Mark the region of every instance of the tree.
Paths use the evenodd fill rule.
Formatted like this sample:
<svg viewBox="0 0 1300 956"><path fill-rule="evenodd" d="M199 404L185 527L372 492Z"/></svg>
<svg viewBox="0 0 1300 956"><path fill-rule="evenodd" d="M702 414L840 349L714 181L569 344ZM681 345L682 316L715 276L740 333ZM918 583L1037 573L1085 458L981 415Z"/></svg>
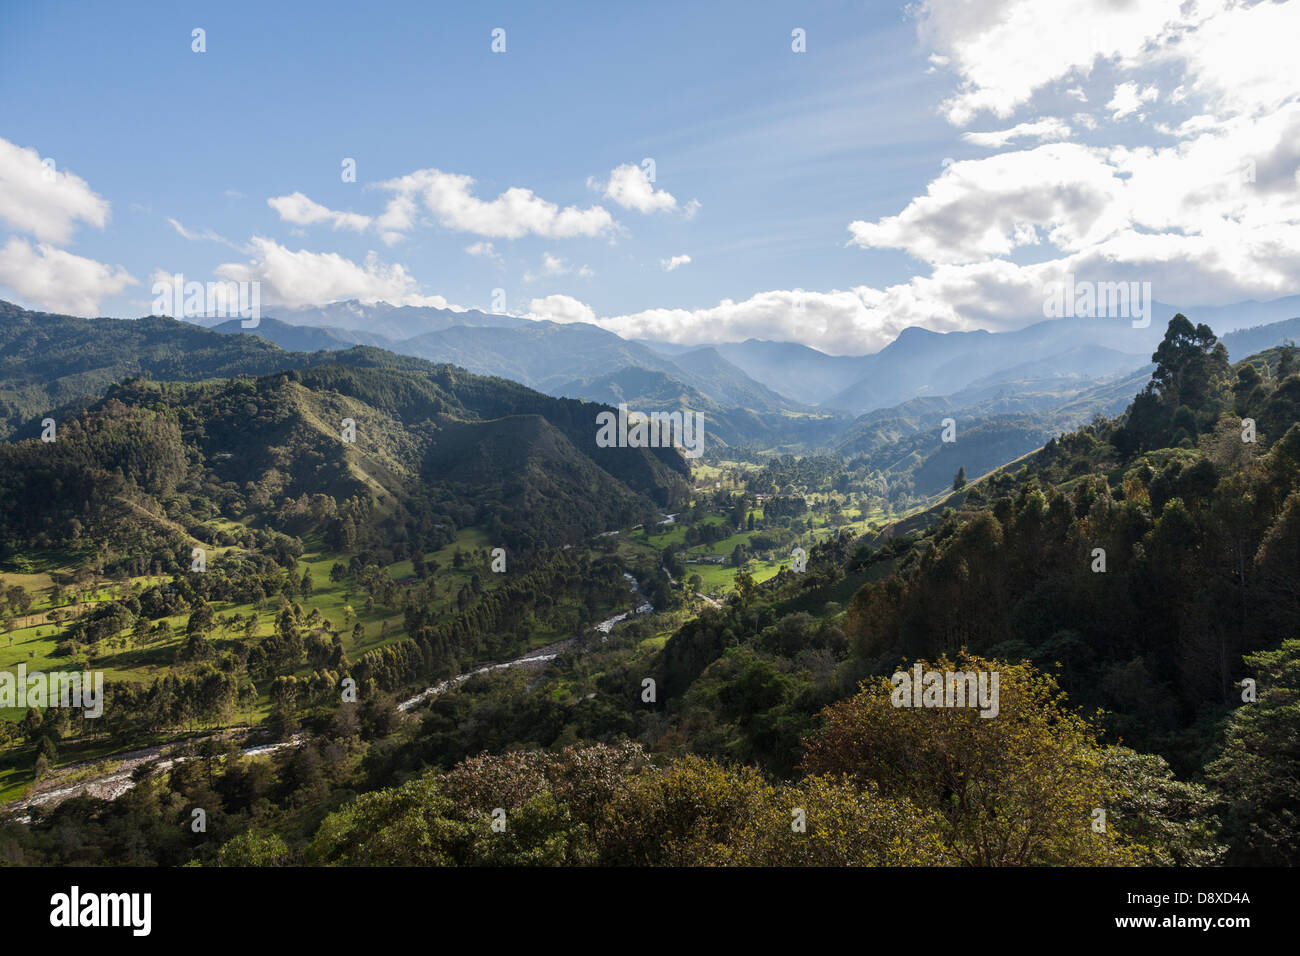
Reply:
<svg viewBox="0 0 1300 956"><path fill-rule="evenodd" d="M1257 684L1257 700L1240 704L1228 721L1222 755L1207 767L1208 776L1219 787L1225 806L1229 846L1228 865L1292 866L1300 856L1300 791L1295 780L1300 751L1300 639L1289 638L1275 650L1257 652L1244 658Z"/></svg>
<svg viewBox="0 0 1300 956"><path fill-rule="evenodd" d="M675 762L666 773L641 776L615 796L608 811L607 822L597 837L603 863L621 866L670 865L716 865L726 862L727 848L747 821L773 800L772 788L753 767L741 767L731 772L693 754Z"/></svg>
<svg viewBox="0 0 1300 956"><path fill-rule="evenodd" d="M966 486L967 482L964 466L961 466L955 476L953 482L952 487L954 491L960 491Z"/></svg>
<svg viewBox="0 0 1300 956"><path fill-rule="evenodd" d="M1296 347L1289 342L1282 347L1277 370L1276 377L1279 382L1286 378L1297 371L1296 352Z"/></svg>
<svg viewBox="0 0 1300 956"><path fill-rule="evenodd" d="M8 587L5 593L5 597L14 610L24 618L23 627L27 627L27 614L33 602L32 596L28 594L22 585L15 584Z"/></svg>
<svg viewBox="0 0 1300 956"><path fill-rule="evenodd" d="M1115 827L1140 850L1143 866L1212 866L1219 863L1225 849L1217 840L1218 821L1212 812L1215 796L1205 785L1176 780L1167 762L1157 755L1140 753L1122 746L1106 748L1103 758L1103 770L1116 786L1115 797L1107 808L1106 825Z"/></svg>
<svg viewBox="0 0 1300 956"><path fill-rule="evenodd" d="M210 648L203 633L198 631L188 632L186 641L180 652L180 659L186 661L196 661L206 659L210 652Z"/></svg>
<svg viewBox="0 0 1300 956"><path fill-rule="evenodd" d="M188 618L186 629L187 636L191 637L195 636L204 637L213 628L215 621L214 613L210 605L205 602L200 601Z"/></svg>
<svg viewBox="0 0 1300 956"><path fill-rule="evenodd" d="M940 837L941 821L936 814L921 809L904 800L887 800L871 789L859 788L850 779L809 776L790 786L778 788L764 804L743 820L727 849L727 864L752 866L941 866L948 863ZM793 829L795 808L801 812L804 831Z"/></svg>
<svg viewBox="0 0 1300 956"><path fill-rule="evenodd" d="M744 571L742 571L735 576L734 583L740 604L745 607L752 602L756 593L756 585L751 574Z"/></svg>
<svg viewBox="0 0 1300 956"><path fill-rule="evenodd" d="M923 671L998 673L997 716L989 719L972 706L895 706L895 684L883 677L864 683L861 692L824 710L825 725L810 741L803 768L812 774L845 775L891 799L904 799L943 818L943 840L952 859L965 865L1110 865L1134 862L1135 856L1111 828L1099 834L1091 828L1095 810L1108 807L1118 790L1104 772L1096 727L1069 709L1053 678L1041 675L1029 664L1012 665L970 656L919 663Z"/></svg>
<svg viewBox="0 0 1300 956"><path fill-rule="evenodd" d="M289 675L276 677L270 688L271 707L266 723L269 730L278 740L287 740L299 730L299 724L296 713L298 701L298 687L299 683L295 677Z"/></svg>
<svg viewBox="0 0 1300 956"><path fill-rule="evenodd" d="M291 851L280 836L274 833L262 835L251 830L239 835L222 846L218 854L218 864L224 866L257 866L262 867L287 865L292 859Z"/></svg>
<svg viewBox="0 0 1300 956"><path fill-rule="evenodd" d="M35 707L29 707L19 723L19 729L28 740L34 742L41 736L43 721L42 711Z"/></svg>
<svg viewBox="0 0 1300 956"><path fill-rule="evenodd" d="M1186 405L1194 409L1201 409L1208 394L1214 367L1221 363L1226 365L1226 357L1218 358L1213 355L1217 340L1211 328L1203 323L1195 326L1180 312L1171 319L1163 339L1151 357L1156 366L1149 386L1159 393L1163 401L1172 406Z"/></svg>

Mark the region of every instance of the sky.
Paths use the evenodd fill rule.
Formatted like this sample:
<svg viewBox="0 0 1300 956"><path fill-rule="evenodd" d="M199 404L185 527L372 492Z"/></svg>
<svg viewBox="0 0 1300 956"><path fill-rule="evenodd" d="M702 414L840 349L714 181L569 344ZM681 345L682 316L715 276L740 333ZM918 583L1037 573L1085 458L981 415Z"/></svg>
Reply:
<svg viewBox="0 0 1300 956"><path fill-rule="evenodd" d="M1066 280L1150 282L1156 300L1211 305L1300 294L1300 0L917 0L913 2L400 3L47 3L0 3L0 298L55 312L132 317L150 313L160 277L259 282L264 313L349 299L505 312L532 318L591 322L626 336L697 345L754 338L795 341L838 355L876 352L905 328L1006 330L1042 320L1048 293Z"/></svg>

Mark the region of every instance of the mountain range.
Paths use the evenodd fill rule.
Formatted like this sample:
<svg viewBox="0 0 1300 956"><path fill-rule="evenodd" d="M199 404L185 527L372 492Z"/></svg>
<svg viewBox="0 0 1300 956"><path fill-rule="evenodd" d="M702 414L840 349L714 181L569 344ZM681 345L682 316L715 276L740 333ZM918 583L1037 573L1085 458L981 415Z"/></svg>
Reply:
<svg viewBox="0 0 1300 956"><path fill-rule="evenodd" d="M937 333L910 326L886 347L872 354L832 356L799 343L751 340L700 347L645 340L628 340L591 324L539 321L473 311L344 302L318 308L279 311L252 332L288 349L315 350L366 344L515 380L551 394L606 399L611 393L606 378L628 368L659 372L722 409L745 409L759 414L855 416L924 395L949 395L982 381L1040 379L1095 381L1146 366L1168 320L1179 311L1211 327L1233 351L1233 334L1256 322L1251 339L1239 338L1236 350L1257 351L1296 336L1300 323L1285 324L1300 313L1300 296L1270 301L1210 307L1178 307L1156 302L1151 305L1152 322L1138 330L1126 319L1049 319L1007 333L980 330ZM630 404L640 401L649 407L666 392L663 380L644 379L651 390L643 395L627 389L628 381L612 387ZM763 435L784 433L766 420L761 428L733 430L736 441L762 441ZM238 320L214 325L220 332L245 332Z"/></svg>
<svg viewBox="0 0 1300 956"><path fill-rule="evenodd" d="M337 364L381 364L409 370L456 366L472 374L510 380L546 395L650 412L692 409L705 415L708 449L741 446L773 452L835 452L922 494L936 494L951 478L949 457L973 474L1036 448L1051 436L1122 408L1145 384L1164 321L1136 330L1126 321L1103 319L1047 320L1010 332L933 332L913 326L877 354L835 357L796 343L757 340L700 347L628 340L591 324L536 321L489 313L346 302L264 318L250 331L234 318L210 326L158 317L86 320L31 312L0 302L0 421L6 434L30 434L43 413L97 395L116 381L142 375L162 380L192 381ZM1300 317L1226 333L1222 340L1234 358L1294 339L1300 332ZM1234 325L1300 308L1295 300L1281 301L1208 311L1218 323ZM964 436L960 453L939 439L943 418L957 420ZM554 447L534 433L527 441Z"/></svg>

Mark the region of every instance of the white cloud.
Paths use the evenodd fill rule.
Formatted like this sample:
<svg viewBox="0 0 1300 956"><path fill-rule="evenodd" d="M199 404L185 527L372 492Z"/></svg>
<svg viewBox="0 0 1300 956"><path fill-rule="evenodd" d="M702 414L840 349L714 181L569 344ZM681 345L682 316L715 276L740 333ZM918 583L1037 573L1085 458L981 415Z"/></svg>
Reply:
<svg viewBox="0 0 1300 956"><path fill-rule="evenodd" d="M649 309L630 314L598 317L590 306L567 295L532 300L531 317L591 323L623 336L692 345L716 344L753 338L799 342L832 354L861 354L879 351L911 325L939 332L979 329L1010 330L1044 320L1044 299L1068 274L1091 281L1150 281L1155 299L1219 304L1253 297L1268 299L1290 290L1286 265L1300 249L1296 238L1276 231L1271 238L1290 247L1280 261L1261 269L1259 260L1269 252L1263 244L1236 248L1215 238L1185 238L1128 233L1086 251L1041 263L1021 265L1001 259L938 266L929 274L881 289L865 286L829 291L769 290L740 301L726 299L711 307L688 309ZM1142 352L1143 344L1126 344L1129 325L1123 321L1116 325L1115 349ZM1155 315L1153 322L1166 322L1169 315Z"/></svg>
<svg viewBox="0 0 1300 956"><path fill-rule="evenodd" d="M1183 255L1203 257L1211 274L1224 257L1199 244L1211 235L1245 248L1259 247L1266 263L1299 244L1288 240L1279 245L1276 233L1290 228L1300 237L1300 194L1293 175L1300 164L1300 106L1298 102L1267 117L1194 122L1195 135L1168 147L1087 147L1076 144L1051 144L951 165L900 213L874 222L854 221L849 227L853 242L865 248L896 248L933 265L971 263L1006 255L1046 240L1044 255L1083 253L1117 243L1149 249L1152 243L1135 237L1170 235ZM1227 282L1227 288L1255 287L1283 294L1292 290L1276 282L1276 267L1260 265Z"/></svg>
<svg viewBox="0 0 1300 956"><path fill-rule="evenodd" d="M661 266L664 271L669 272L673 271L683 265L688 264L692 261L689 255L683 254L674 256L670 258L661 260Z"/></svg>
<svg viewBox="0 0 1300 956"><path fill-rule="evenodd" d="M268 304L293 308L320 305L335 301L354 298L366 303L381 301L402 305L427 305L442 308L455 308L444 297L422 295L414 278L399 264L387 265L380 262L374 252L369 252L363 265L334 253L318 253L305 250L292 251L269 239L255 236L249 243L253 258L250 262L222 264L215 271L221 278L237 281L257 281L262 283L262 299Z"/></svg>
<svg viewBox="0 0 1300 956"><path fill-rule="evenodd" d="M1043 299L1067 274L1097 282L1150 281L1157 300L1214 305L1295 294L1300 273L1300 102L1266 116L1195 122L1196 134L1167 147L1092 147L1060 142L952 164L897 216L851 225L854 241L864 246L902 249L932 266L929 272L881 289L864 286L826 292L773 290L703 308L647 310L598 318L587 305L567 297L550 308L625 335L696 345L755 338L798 341L839 355L877 351L912 324L938 331L979 328L1010 329L1043 320ZM1033 252L1039 261L1009 261ZM1117 327L1116 348L1124 348L1122 333Z"/></svg>
<svg viewBox="0 0 1300 956"><path fill-rule="evenodd" d="M1058 143L951 164L928 188L926 195L914 199L900 214L875 222L855 221L848 226L854 243L865 248L897 248L932 264L970 262L1007 255L1030 240L1025 224L1042 227L1051 241L1062 249L1075 249L1104 238L1122 228L1126 220L1115 202L1124 189L1103 151L1070 143Z"/></svg>
<svg viewBox="0 0 1300 956"><path fill-rule="evenodd" d="M168 221L178 234L189 241L210 241L219 243L244 253L247 249L236 244L210 229L194 230L187 229L181 222L174 218L168 216Z"/></svg>
<svg viewBox="0 0 1300 956"><path fill-rule="evenodd" d="M611 171L608 181L602 183L593 179L588 180L591 187L602 190L605 197L623 207L647 214L672 211L678 209L678 200L666 190L656 190L645 169L633 164L623 164ZM698 201L692 200L687 208L687 214L692 216L699 207Z"/></svg>
<svg viewBox="0 0 1300 956"><path fill-rule="evenodd" d="M86 181L73 174L46 166L35 149L20 147L0 137L0 218L15 229L45 241L63 243L70 239L79 221L101 228L108 223L110 204L92 191Z"/></svg>
<svg viewBox="0 0 1300 956"><path fill-rule="evenodd" d="M503 257L498 253L491 242L480 241L471 244L465 247L465 252L472 256L490 259L500 267L504 265Z"/></svg>
<svg viewBox="0 0 1300 956"><path fill-rule="evenodd" d="M970 144L992 148L1001 148L1018 139L1027 138L1061 140L1069 137L1073 131L1066 123L1056 118L1047 118L1032 122L1025 122L1006 130L986 132L968 132L963 134L962 139Z"/></svg>
<svg viewBox="0 0 1300 956"><path fill-rule="evenodd" d="M384 213L374 221L384 243L391 246L404 239L404 234L413 228L418 214L418 204L413 194L399 194L391 198Z"/></svg>
<svg viewBox="0 0 1300 956"><path fill-rule="evenodd" d="M565 259L544 252L542 266L536 271L526 271L523 277L525 281L532 282L542 278L573 274L581 278L588 279L595 275L594 270L586 264L574 269Z"/></svg>
<svg viewBox="0 0 1300 956"><path fill-rule="evenodd" d="M211 230L194 231L186 229L177 219L169 217L168 221L179 235L188 240L195 241L214 241L225 242L226 240L218 234Z"/></svg>
<svg viewBox="0 0 1300 956"><path fill-rule="evenodd" d="M285 196L268 198L267 203L278 213L282 220L298 225L312 225L328 221L334 229L346 228L362 233L373 222L371 217L359 214L332 210L312 200L302 193L297 191Z"/></svg>
<svg viewBox="0 0 1300 956"><path fill-rule="evenodd" d="M1300 96L1300 57L1296 57L1296 38L1300 36L1300 4L1293 2L1278 3L1267 0L1249 5L1231 0L1204 0L1192 10L1207 14L1190 30L1159 52L1162 58L1184 64L1189 86L1219 114L1264 116Z"/></svg>
<svg viewBox="0 0 1300 956"><path fill-rule="evenodd" d="M472 194L474 179L470 176L443 172L436 169L423 169L378 185L393 194L385 212L375 223L390 244L414 226L420 202L444 227L492 238L519 238L530 234L552 239L601 235L615 223L608 211L598 205L582 209L572 206L562 208L537 196L528 188L510 187L493 200L485 201Z"/></svg>
<svg viewBox="0 0 1300 956"><path fill-rule="evenodd" d="M586 321L629 338L643 338L687 344L713 344L753 337L778 340L797 341L837 354L860 354L877 350L890 342L909 323L910 315L897 310L896 303L884 293L865 287L846 291L806 292L799 290L776 290L759 293L740 303L727 299L715 306L697 309L652 309L626 315L598 318L591 307L569 296L552 296L531 301L531 316L565 322Z"/></svg>
<svg viewBox="0 0 1300 956"><path fill-rule="evenodd" d="M1158 89L1154 86L1149 86L1140 90L1137 82L1126 82L1116 86L1112 99L1107 103L1105 108L1112 111L1112 119L1118 120L1137 112L1143 103L1154 101L1158 96Z"/></svg>
<svg viewBox="0 0 1300 956"><path fill-rule="evenodd" d="M1134 0L1074 0L1066 17L1058 5L1037 0L922 0L915 8L920 38L933 47L932 62L953 69L959 81L958 90L942 106L952 123L965 126L980 111L1006 118L1040 91L1068 79L1088 78L1101 61L1124 73L1167 64L1187 77L1187 84L1221 115L1263 115L1293 100L1300 89L1300 59L1294 55L1294 38L1300 34L1300 4L1271 2L1243 3L1236 0ZM1076 84L1063 92L1086 100L1082 86Z"/></svg>
<svg viewBox="0 0 1300 956"><path fill-rule="evenodd" d="M24 239L12 236L0 251L0 285L14 290L21 298L53 312L85 316L97 315L100 301L139 281L119 266L110 266L40 243L34 248Z"/></svg>
<svg viewBox="0 0 1300 956"><path fill-rule="evenodd" d="M1086 76L1099 60L1131 60L1174 27L1185 22L1182 0L1143 0L1134 3L1111 0L1074 0L1066 16L1059 5L1038 0L921 0L916 9L919 34L957 74L961 86L942 106L946 115L955 125L964 125L982 110L1004 118L1029 101L1036 91L1072 76Z"/></svg>
<svg viewBox="0 0 1300 956"><path fill-rule="evenodd" d="M595 319L595 311L580 301L568 295L556 294L540 298L535 298L530 301L528 318L543 319L564 323L592 323Z"/></svg>

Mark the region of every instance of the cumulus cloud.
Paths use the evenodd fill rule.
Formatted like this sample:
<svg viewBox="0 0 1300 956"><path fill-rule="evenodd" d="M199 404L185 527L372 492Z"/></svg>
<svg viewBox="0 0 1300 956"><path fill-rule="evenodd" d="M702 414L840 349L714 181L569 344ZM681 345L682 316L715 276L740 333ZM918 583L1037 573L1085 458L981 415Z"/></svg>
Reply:
<svg viewBox="0 0 1300 956"><path fill-rule="evenodd" d="M1266 1L1247 5L1230 0L1203 0L1196 6L1189 5L1189 18L1204 12L1193 28L1182 31L1177 39L1156 51L1160 59L1184 66L1189 87L1219 115L1264 116L1300 96L1300 59L1295 54L1295 38L1300 35L1300 4L1292 2L1280 3Z"/></svg>
<svg viewBox="0 0 1300 956"><path fill-rule="evenodd" d="M595 313L593 309L579 300L567 295L556 294L544 297L535 298L530 301L528 318L543 319L564 323L592 323L595 319Z"/></svg>
<svg viewBox="0 0 1300 956"><path fill-rule="evenodd" d="M587 181L591 187L602 191L605 197L623 207L645 214L678 210L678 200L666 190L656 190L647 170L634 164L623 164L612 170L607 181L602 182L594 179ZM691 200L685 211L692 216L700 205L697 200Z"/></svg>
<svg viewBox="0 0 1300 956"><path fill-rule="evenodd" d="M724 300L715 306L695 309L650 309L627 315L597 317L591 307L569 296L552 296L530 302L530 316L564 322L588 322L630 338L642 338L686 344L714 344L753 337L802 342L835 354L859 354L879 350L909 324L911 316L892 311L892 302L886 301L886 294L866 287L844 291L810 292L799 290L773 290L759 293L743 301Z"/></svg>
<svg viewBox="0 0 1300 956"><path fill-rule="evenodd" d="M1168 147L1089 147L1061 142L951 165L897 215L849 224L850 241L865 248L895 248L933 265L967 263L1009 255L1028 246L1046 242L1043 254L1084 252L1110 242L1111 247L1151 248L1151 243L1136 237L1170 235L1169 244L1192 256L1201 245L1188 239L1220 238L1245 247L1275 248L1266 261L1298 244L1276 238L1289 228L1300 236L1300 193L1293 174L1300 165L1300 102L1265 117L1196 123L1197 134ZM1275 287L1273 266L1259 265L1242 278L1264 290Z"/></svg>
<svg viewBox="0 0 1300 956"><path fill-rule="evenodd" d="M952 164L929 185L926 195L914 199L901 213L875 222L855 221L848 226L854 243L865 248L897 248L931 264L970 262L1009 254L1019 246L1036 243L1039 227L1059 248L1072 249L1103 239L1124 226L1123 210L1116 202L1124 189L1104 151L1073 144L1059 143Z"/></svg>
<svg viewBox="0 0 1300 956"><path fill-rule="evenodd" d="M75 175L58 169L53 159L48 166L35 149L20 147L0 137L0 218L14 229L48 242L63 243L69 241L79 221L103 229L109 218L109 203L91 190L86 181Z"/></svg>
<svg viewBox="0 0 1300 956"><path fill-rule="evenodd" d="M1047 118L1032 122L1025 122L1006 130L985 132L967 132L961 137L964 141L975 145L993 148L1001 148L1018 139L1031 138L1042 140L1058 140L1068 138L1073 130L1065 123L1058 118Z"/></svg>
<svg viewBox="0 0 1300 956"><path fill-rule="evenodd" d="M315 202L302 193L297 191L289 195L270 198L266 201L279 215L282 220L298 225L312 225L327 222L335 229L345 228L360 232L368 228L372 221L371 217L355 213L335 211Z"/></svg>
<svg viewBox="0 0 1300 956"><path fill-rule="evenodd" d="M383 301L400 305L415 305L455 308L442 296L420 294L416 280L399 264L386 265L380 262L375 252L368 253L364 263L359 264L335 253L320 253L303 250L293 251L269 239L255 236L250 242L252 258L250 262L222 264L215 270L217 275L228 280L262 283L262 300L268 304L292 308L321 305L338 300L355 299L368 303Z"/></svg>
<svg viewBox="0 0 1300 956"><path fill-rule="evenodd" d="M474 179L466 175L450 173L430 168L380 183L378 187L392 194L386 210L375 223L390 244L415 225L421 205L444 227L492 238L518 238L529 235L555 239L600 235L613 227L614 219L601 205L583 209L573 206L561 207L538 196L524 187L511 187L492 200L483 200L473 194Z"/></svg>
<svg viewBox="0 0 1300 956"><path fill-rule="evenodd" d="M661 260L661 267L664 271L669 272L673 271L683 265L688 264L692 261L690 256L686 254L682 254Z"/></svg>
<svg viewBox="0 0 1300 956"><path fill-rule="evenodd" d="M1126 82L1116 86L1112 99L1107 103L1105 108L1112 111L1112 119L1118 120L1137 112L1143 103L1151 102L1158 98L1158 89L1154 85L1141 89L1136 82Z"/></svg>
<svg viewBox="0 0 1300 956"><path fill-rule="evenodd" d="M52 312L86 316L98 315L100 301L139 281L120 266L111 266L55 248L45 243L38 243L35 248L22 238L12 236L0 251L0 285L12 289L19 297Z"/></svg>
<svg viewBox="0 0 1300 956"><path fill-rule="evenodd" d="M881 350L911 325L941 332L981 329L998 331L1015 329L1044 320L1044 302L1068 275L1094 282L1149 281L1156 299L1200 301L1210 304L1253 297L1267 298L1285 292L1287 279L1284 269L1258 268L1262 247L1223 247L1211 239L1125 234L1084 252L1026 266L1001 259L938 266L929 274L883 288L863 286L831 291L768 290L739 301L726 299L713 306L684 309L653 308L623 315L601 316L580 300L563 295L531 300L530 317L593 324L623 336L692 345L716 344L753 338L799 342L832 354L864 354ZM1114 348L1142 352L1146 340L1127 346L1128 323L1117 323Z"/></svg>
<svg viewBox="0 0 1300 956"><path fill-rule="evenodd" d="M919 35L935 50L937 64L954 69L960 81L959 90L942 104L944 113L953 124L966 125L977 113L986 111L1003 118L1030 100L1035 91L1077 74L1086 75L1099 60L1132 60L1155 39L1185 21L1182 0L1149 0L1122 4L1109 0L1078 0L1070 6L1070 16L1063 16L1059 6L1039 0L924 0L916 7Z"/></svg>
<svg viewBox="0 0 1300 956"><path fill-rule="evenodd" d="M1070 79L1088 78L1100 62L1125 72L1162 64L1186 74L1189 85L1222 115L1262 115L1293 99L1300 88L1300 60L1294 56L1294 37L1300 34L1300 4L1268 2L1246 4L1231 0L1145 0L1121 3L1114 0L1076 0L1065 17L1056 5L1035 0L923 0L915 8L920 38L933 48L932 63L955 72L959 88L941 107L955 125L965 125L982 111L1004 118L1031 100L1038 91ZM1087 96L1077 83L1063 92L1085 101Z"/></svg>

